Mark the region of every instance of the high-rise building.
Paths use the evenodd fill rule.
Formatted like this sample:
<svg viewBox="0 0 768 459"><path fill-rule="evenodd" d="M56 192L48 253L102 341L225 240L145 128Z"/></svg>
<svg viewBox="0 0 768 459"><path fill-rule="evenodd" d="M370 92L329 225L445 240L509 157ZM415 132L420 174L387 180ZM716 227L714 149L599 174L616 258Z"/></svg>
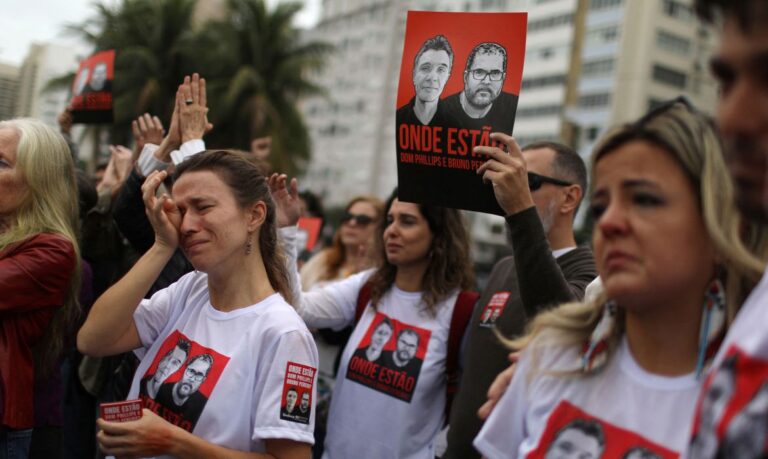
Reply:
<svg viewBox="0 0 768 459"><path fill-rule="evenodd" d="M14 110L16 95L18 91L19 81L19 68L9 64L0 63L0 120L6 120L14 117L15 110Z"/></svg>
<svg viewBox="0 0 768 459"><path fill-rule="evenodd" d="M78 65L78 56L76 51L71 48L55 44L33 43L20 69L19 86L15 109L15 116L32 117L38 119L52 126L56 126L58 116L67 104L68 94L68 89L61 89L45 90L50 80L75 71Z"/></svg>

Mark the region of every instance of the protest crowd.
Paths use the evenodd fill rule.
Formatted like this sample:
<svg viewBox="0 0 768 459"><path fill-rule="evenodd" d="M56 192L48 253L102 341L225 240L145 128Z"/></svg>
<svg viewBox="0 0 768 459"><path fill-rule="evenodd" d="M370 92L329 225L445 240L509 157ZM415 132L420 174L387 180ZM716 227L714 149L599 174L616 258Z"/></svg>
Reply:
<svg viewBox="0 0 768 459"><path fill-rule="evenodd" d="M320 198L269 164L270 138L254 139L252 151L206 149L209 105L205 79L195 72L179 83L170 120L144 113L132 123L132 147L110 146L110 161L91 178L75 167L77 152L69 137L72 113L59 116L60 132L30 118L0 122L0 458L85 458L112 457L385 459L480 458L765 458L768 452L768 148L768 4L761 0L696 0L699 19L720 27L720 44L710 66L722 89L715 120L681 97L666 102L633 121L607 130L586 164L569 145L547 141L518 146L509 129L497 129L472 150L473 172L493 192L493 207L505 216L511 255L498 260L479 293L470 254L470 233L460 209L405 200L419 189L412 168L388 197L360 195L347 202L340 224L325 243L309 244L304 221L325 218ZM482 130L487 116L512 117L501 104L518 96L501 91L508 54L500 45L482 43L460 64L449 41L440 34L422 43L413 63L414 96L398 110L398 123L439 126L447 122ZM594 225L590 244L577 245L573 221L584 200ZM464 66L465 91L440 99L451 68Z"/></svg>

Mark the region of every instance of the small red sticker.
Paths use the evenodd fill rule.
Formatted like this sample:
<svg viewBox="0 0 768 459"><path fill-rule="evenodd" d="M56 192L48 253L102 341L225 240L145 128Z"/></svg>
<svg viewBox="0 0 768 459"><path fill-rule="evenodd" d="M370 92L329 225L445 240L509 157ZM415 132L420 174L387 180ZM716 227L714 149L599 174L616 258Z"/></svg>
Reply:
<svg viewBox="0 0 768 459"><path fill-rule="evenodd" d="M100 404L100 412L102 420L113 422L122 422L139 420L142 416L142 403L140 399L109 403L104 403Z"/></svg>
<svg viewBox="0 0 768 459"><path fill-rule="evenodd" d="M284 420L305 424L309 424L310 417L312 406L312 396L314 380L317 368L289 361L287 364L280 409L280 418Z"/></svg>

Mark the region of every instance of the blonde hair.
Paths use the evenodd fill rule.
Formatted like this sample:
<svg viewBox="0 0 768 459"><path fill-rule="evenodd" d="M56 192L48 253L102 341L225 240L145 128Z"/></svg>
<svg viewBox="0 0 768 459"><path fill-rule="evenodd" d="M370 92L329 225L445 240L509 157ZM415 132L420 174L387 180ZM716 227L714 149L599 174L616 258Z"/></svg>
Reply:
<svg viewBox="0 0 768 459"><path fill-rule="evenodd" d="M38 348L38 353L43 357L35 362L47 371L62 352L66 335L71 332L80 312L78 297L80 282L80 252L78 243L79 219L77 192L73 157L64 138L52 128L38 121L30 119L14 119L0 122L0 129L12 129L17 135L16 167L25 181L27 188L19 207L9 219L7 229L0 233L0 253L11 246L39 233L50 233L59 235L70 241L76 254L76 266L63 306L56 311Z"/></svg>
<svg viewBox="0 0 768 459"><path fill-rule="evenodd" d="M726 304L729 323L733 319L740 306L762 275L768 253L767 232L758 224L744 219L734 205L734 191L723 156L722 145L712 121L684 101L677 100L646 115L636 122L618 127L610 131L597 146L592 156L591 167L594 174L596 164L607 154L632 141L645 141L664 149L672 155L689 178L697 191L706 231L715 248L722 270L720 274L726 290ZM587 341L602 315L602 306L608 300L602 292L593 301L568 303L540 314L531 321L526 335L517 339L504 341L513 348L524 348L536 338L536 345L545 343L566 346L580 346ZM618 307L617 324L609 341L609 352L615 349L624 331L624 310Z"/></svg>
<svg viewBox="0 0 768 459"><path fill-rule="evenodd" d="M337 279L341 268L347 259L346 249L341 240L341 230L339 226L336 231L333 238L331 246L325 250L327 255L324 261L324 271L317 281L325 281ZM384 209L384 202L377 197L364 195L355 197L349 202L345 208L345 212L348 212L356 203L361 202L369 204L374 208L375 216L372 225L381 225ZM373 241L377 243L380 241ZM373 238L376 239L374 234Z"/></svg>

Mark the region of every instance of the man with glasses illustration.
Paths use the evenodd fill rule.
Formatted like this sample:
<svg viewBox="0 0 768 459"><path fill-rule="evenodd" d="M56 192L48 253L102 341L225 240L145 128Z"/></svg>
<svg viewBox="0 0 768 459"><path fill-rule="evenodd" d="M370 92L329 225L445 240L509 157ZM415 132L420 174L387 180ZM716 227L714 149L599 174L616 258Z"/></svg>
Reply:
<svg viewBox="0 0 768 459"><path fill-rule="evenodd" d="M502 91L506 77L507 61L507 53L505 48L496 43L486 42L478 45L472 50L467 60L464 72L464 89L460 92L447 97L444 101L444 110L446 115L447 125L473 129L481 129L485 126L491 126L492 130L511 134L517 102L517 96Z"/></svg>
<svg viewBox="0 0 768 459"><path fill-rule="evenodd" d="M208 399L198 390L206 379L214 363L214 357L210 354L200 354L191 358L187 364L180 380L176 382L163 384L160 388L156 401L177 414L184 420L190 422L193 429Z"/></svg>

